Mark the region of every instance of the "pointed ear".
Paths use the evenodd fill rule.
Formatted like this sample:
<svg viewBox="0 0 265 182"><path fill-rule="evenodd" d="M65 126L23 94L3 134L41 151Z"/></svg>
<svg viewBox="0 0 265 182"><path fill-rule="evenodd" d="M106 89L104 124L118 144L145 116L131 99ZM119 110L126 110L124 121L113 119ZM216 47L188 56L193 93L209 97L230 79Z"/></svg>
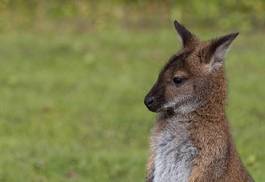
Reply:
<svg viewBox="0 0 265 182"><path fill-rule="evenodd" d="M194 35L181 24L177 21L175 19L174 24L175 28L177 31L182 41L183 47L187 46L188 43L193 39Z"/></svg>
<svg viewBox="0 0 265 182"><path fill-rule="evenodd" d="M211 42L208 48L208 62L207 60L209 69L212 70L216 70L222 66L223 65L225 56L229 49L231 44L236 37L237 37L239 33L237 31L236 33L232 33L221 37L216 39Z"/></svg>

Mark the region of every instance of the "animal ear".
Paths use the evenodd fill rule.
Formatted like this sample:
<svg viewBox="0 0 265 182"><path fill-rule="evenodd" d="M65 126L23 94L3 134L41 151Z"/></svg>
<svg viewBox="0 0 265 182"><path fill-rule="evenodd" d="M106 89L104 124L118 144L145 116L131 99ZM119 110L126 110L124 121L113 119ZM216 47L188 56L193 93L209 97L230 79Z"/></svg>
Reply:
<svg viewBox="0 0 265 182"><path fill-rule="evenodd" d="M239 33L237 31L236 33L232 33L221 37L216 39L211 42L208 48L208 60L207 58L208 66L210 69L211 70L216 70L223 65L225 56L229 49L231 44L236 37L237 37Z"/></svg>
<svg viewBox="0 0 265 182"><path fill-rule="evenodd" d="M175 28L177 31L182 41L183 47L187 46L188 43L193 40L194 35L181 24L177 21L175 19L174 24Z"/></svg>

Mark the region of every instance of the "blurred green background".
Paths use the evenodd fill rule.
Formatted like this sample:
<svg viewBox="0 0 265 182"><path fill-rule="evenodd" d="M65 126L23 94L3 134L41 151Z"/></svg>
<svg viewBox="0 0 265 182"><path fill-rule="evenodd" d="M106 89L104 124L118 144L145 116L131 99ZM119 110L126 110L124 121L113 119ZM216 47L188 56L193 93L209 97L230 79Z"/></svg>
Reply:
<svg viewBox="0 0 265 182"><path fill-rule="evenodd" d="M227 58L226 66L229 83L229 106L227 110L236 144L243 161L256 181L265 181L265 127L264 123L265 115L265 55L265 0L220 0L206 1L188 0L170 1L127 0L107 1L91 1L77 0L73 1L55 0L0 0L0 84L0 181L41 181L70 181L103 182L108 181L121 182L144 181L146 160L148 153L148 145L149 133L155 118L154 114L147 111L143 104L143 98L155 80L159 70L169 57L179 49L180 45L172 23L175 18L183 23L204 40L234 31L240 31L240 35L234 44Z"/></svg>

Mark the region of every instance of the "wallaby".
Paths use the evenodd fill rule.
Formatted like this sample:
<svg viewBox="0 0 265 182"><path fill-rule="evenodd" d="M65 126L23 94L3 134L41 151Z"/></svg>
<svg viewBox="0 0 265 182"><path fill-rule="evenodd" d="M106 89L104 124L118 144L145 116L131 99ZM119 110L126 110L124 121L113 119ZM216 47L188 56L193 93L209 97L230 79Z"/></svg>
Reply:
<svg viewBox="0 0 265 182"><path fill-rule="evenodd" d="M226 82L224 72L224 57L233 40L237 37L238 33L233 33L208 41L200 41L198 37L193 34L177 21L175 21L174 25L182 41L183 48L171 57L160 73L156 82L145 98L145 104L150 111L158 113L157 120L153 129L151 140L151 150L149 160L147 166L146 182L243 182L249 182L254 181L243 165L237 152L229 130L229 125L225 114L226 96Z"/></svg>

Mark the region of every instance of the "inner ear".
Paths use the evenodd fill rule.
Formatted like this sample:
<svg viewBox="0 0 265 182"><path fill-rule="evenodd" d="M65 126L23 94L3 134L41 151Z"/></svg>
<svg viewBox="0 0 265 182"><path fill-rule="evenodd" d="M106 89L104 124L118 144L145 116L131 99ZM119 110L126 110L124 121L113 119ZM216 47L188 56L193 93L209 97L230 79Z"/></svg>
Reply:
<svg viewBox="0 0 265 182"><path fill-rule="evenodd" d="M206 47L206 50L203 51L207 54L205 62L209 65L208 66L211 70L215 70L222 66L224 64L224 60L225 56L229 49L231 44L235 38L236 38L239 33L238 32L236 33L232 33L221 37L213 40L211 41L209 46Z"/></svg>

